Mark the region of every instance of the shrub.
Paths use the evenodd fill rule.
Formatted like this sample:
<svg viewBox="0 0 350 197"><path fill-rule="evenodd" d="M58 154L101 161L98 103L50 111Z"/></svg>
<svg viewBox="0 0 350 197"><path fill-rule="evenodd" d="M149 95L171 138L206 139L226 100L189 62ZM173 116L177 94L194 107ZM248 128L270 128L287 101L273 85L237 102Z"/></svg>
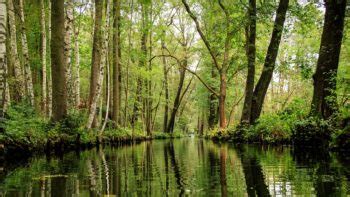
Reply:
<svg viewBox="0 0 350 197"><path fill-rule="evenodd" d="M331 134L332 130L334 130L332 127L331 121L324 120L316 117L309 117L296 123L294 128L292 132L292 140L295 145L302 146L328 146L329 142L331 138Z"/></svg>
<svg viewBox="0 0 350 197"><path fill-rule="evenodd" d="M4 128L4 133L1 134L1 138L4 142L6 144L10 146L20 147L24 149L32 149L33 146L37 147L45 145L46 141L46 136L45 129L47 125L47 121L39 116L31 106L24 104L17 104L19 105L14 105L10 107L7 111L6 115L6 119L0 126Z"/></svg>

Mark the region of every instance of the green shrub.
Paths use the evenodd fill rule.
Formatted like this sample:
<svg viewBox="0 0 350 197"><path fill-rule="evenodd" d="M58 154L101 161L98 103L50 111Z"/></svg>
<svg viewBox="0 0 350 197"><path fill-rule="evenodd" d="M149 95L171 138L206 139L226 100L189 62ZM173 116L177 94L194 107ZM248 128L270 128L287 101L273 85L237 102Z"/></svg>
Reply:
<svg viewBox="0 0 350 197"><path fill-rule="evenodd" d="M6 145L21 147L25 149L30 149L34 146L31 145L37 146L36 147L45 145L46 141L46 136L45 129L47 125L47 120L46 120L39 116L31 106L24 104L12 105L7 111L5 121L1 125L4 129L4 133L1 134L1 138Z"/></svg>
<svg viewBox="0 0 350 197"><path fill-rule="evenodd" d="M334 129L331 123L332 122L328 120L324 120L316 117L309 117L296 123L294 128L292 132L292 140L295 145L302 146L328 146L329 142L331 138L331 134Z"/></svg>

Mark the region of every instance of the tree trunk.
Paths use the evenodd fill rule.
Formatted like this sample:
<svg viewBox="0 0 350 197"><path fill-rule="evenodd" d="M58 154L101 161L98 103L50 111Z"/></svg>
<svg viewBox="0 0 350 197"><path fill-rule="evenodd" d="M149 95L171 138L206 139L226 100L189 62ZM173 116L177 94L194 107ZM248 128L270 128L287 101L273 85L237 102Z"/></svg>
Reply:
<svg viewBox="0 0 350 197"><path fill-rule="evenodd" d="M168 122L169 104L169 95L168 78L167 62L165 56L163 56L162 59L163 67L164 81L165 101L164 110L163 127L163 132L166 132L167 130ZM164 39L164 37L161 41L162 47L162 55L164 55L165 46ZM164 35L162 36L165 36L165 32L163 32Z"/></svg>
<svg viewBox="0 0 350 197"><path fill-rule="evenodd" d="M28 97L31 105L34 106L34 96L33 83L31 69L29 62L29 55L27 39L26 32L24 15L23 4L23 0L19 0L19 11L21 31L21 35L22 51L24 59L23 59L25 75L25 79L27 94Z"/></svg>
<svg viewBox="0 0 350 197"><path fill-rule="evenodd" d="M340 0L336 1L332 0L325 0L326 11L325 15L324 24L320 47L319 54L316 71L313 76L314 82L314 87L312 105L311 110L311 114L326 119L330 118L337 110L336 80L337 74L342 40L343 34L345 13L346 7L346 0Z"/></svg>
<svg viewBox="0 0 350 197"><path fill-rule="evenodd" d="M289 0L280 0L278 8L276 14L272 35L268 49L262 73L255 88L253 95L252 105L251 112L251 118L250 122L253 123L258 119L261 113L264 101L268 87L272 78L273 73L281 39L283 30L284 22L286 17L286 13L288 8Z"/></svg>
<svg viewBox="0 0 350 197"><path fill-rule="evenodd" d="M67 114L67 102L66 81L66 77L65 72L66 62L64 52L64 38L65 34L64 27L65 20L64 15L64 0L51 0L52 7L51 18L52 29L51 42L51 56L52 78L52 121L59 121L63 119Z"/></svg>
<svg viewBox="0 0 350 197"><path fill-rule="evenodd" d="M249 124L250 120L252 105L252 101L254 89L255 66L256 50L255 42L256 40L256 0L249 0L248 17L249 15L249 24L246 30L246 53L248 61L248 70L245 89L245 98L242 112L241 123L244 124Z"/></svg>
<svg viewBox="0 0 350 197"><path fill-rule="evenodd" d="M144 67L146 66L147 52L147 47L148 27L148 15L146 7L143 2L142 7L142 18L143 16L142 22L142 26L141 47L141 51L142 55L141 55L139 63L139 67ZM137 83L136 95L136 99L134 105L132 121L132 126L134 127L137 120L140 114L140 110L142 103L142 84L143 84L142 80L140 76L138 76Z"/></svg>
<svg viewBox="0 0 350 197"><path fill-rule="evenodd" d="M209 110L208 121L208 125L209 129L212 129L217 125L218 121L218 98L214 93L210 93L209 100ZM217 72L213 66L211 69L211 78L216 81L217 75L216 71Z"/></svg>
<svg viewBox="0 0 350 197"><path fill-rule="evenodd" d="M20 101L24 98L25 94L25 86L22 68L19 60L17 48L16 27L15 15L14 10L13 0L8 0L7 3L8 15L8 19L10 35L9 40L10 38L10 49L9 58L13 68L14 68L14 84L12 88L14 92L13 99L18 102Z"/></svg>
<svg viewBox="0 0 350 197"><path fill-rule="evenodd" d="M7 22L7 17L6 0L0 0L0 117L3 117L5 112L6 100L6 93L7 89L6 80L6 72L7 68L6 57L6 42Z"/></svg>
<svg viewBox="0 0 350 197"><path fill-rule="evenodd" d="M120 119L119 114L120 116L120 82L119 78L120 74L120 52L119 54L120 46L120 36L119 38L120 32L120 0L114 0L114 19L113 30L114 28L113 35L113 65L113 115L112 119L116 127L119 123Z"/></svg>
<svg viewBox="0 0 350 197"><path fill-rule="evenodd" d="M220 87L219 104L219 126L221 129L226 127L227 124L225 110L225 103L226 97L227 81L226 72L220 72Z"/></svg>
<svg viewBox="0 0 350 197"><path fill-rule="evenodd" d="M48 82L47 86L48 90L47 91L48 95L47 96L47 100L48 116L51 117L52 117L52 71L50 67L47 68L51 70L50 71L48 75ZM49 3L49 11L48 30L48 40L51 41L51 32L52 32L51 27L51 8L52 6L50 0ZM49 58L50 63L50 65L52 61L50 57L50 60ZM51 42L50 43L50 51L51 49ZM51 50L50 53L51 55Z"/></svg>
<svg viewBox="0 0 350 197"><path fill-rule="evenodd" d="M94 36L93 41L92 62L90 88L89 110L89 114L88 121L86 126L88 129L92 128L94 122L96 118L96 114L98 101L101 94L103 78L104 74L104 69L105 51L107 47L105 34L106 34L108 22L106 22L106 28L102 28L103 22L102 23L103 4L103 0L95 0L95 7L96 5L95 13L95 17ZM107 8L106 13L109 13L108 7L109 9L109 3L107 3ZM106 16L107 21L110 16Z"/></svg>
<svg viewBox="0 0 350 197"><path fill-rule="evenodd" d="M167 133L173 133L174 129L175 123L176 114L180 105L181 92L182 92L183 85L184 83L186 70L184 68L188 67L187 66L187 60L184 60L184 65L179 68L180 75L178 87L174 102L173 106L169 120L168 126L167 129Z"/></svg>
<svg viewBox="0 0 350 197"><path fill-rule="evenodd" d="M46 21L45 13L45 9L44 0L40 0L41 18L40 16L41 34L41 51L40 51L42 66L42 85L41 83L42 89L42 111L45 116L48 114L48 110L47 103L48 105L47 98L47 82L46 55L46 49L47 45L46 36L46 26L45 19Z"/></svg>
<svg viewBox="0 0 350 197"><path fill-rule="evenodd" d="M75 72L73 92L74 92L74 99L75 107L79 107L80 105L80 66L80 60L79 43L79 39L78 41L79 33L79 29L78 29L75 24L73 27L74 35L74 62Z"/></svg>
<svg viewBox="0 0 350 197"><path fill-rule="evenodd" d="M73 98L74 100L73 93L73 88L72 67L72 50L71 43L73 32L73 9L74 9L72 0L65 0L65 39L64 37L65 46L66 66L66 71L67 93L67 105L70 106L73 104Z"/></svg>

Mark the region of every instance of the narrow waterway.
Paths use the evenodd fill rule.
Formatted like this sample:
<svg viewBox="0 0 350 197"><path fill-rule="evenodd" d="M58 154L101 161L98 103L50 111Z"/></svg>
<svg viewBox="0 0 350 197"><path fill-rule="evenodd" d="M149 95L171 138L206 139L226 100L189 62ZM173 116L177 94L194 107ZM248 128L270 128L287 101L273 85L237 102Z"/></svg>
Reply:
<svg viewBox="0 0 350 197"><path fill-rule="evenodd" d="M89 150L78 153L73 152L66 154L59 158L34 157L21 164L7 164L1 169L0 182L0 196L149 196L180 196L184 195L195 196L290 196L294 195L311 196L350 196L350 166L348 162L335 154L303 151L296 151L288 147L267 147L247 145L241 146L235 146L231 144L216 144L211 141L192 138L184 138L182 139L145 141L139 144L117 147L107 147Z"/></svg>

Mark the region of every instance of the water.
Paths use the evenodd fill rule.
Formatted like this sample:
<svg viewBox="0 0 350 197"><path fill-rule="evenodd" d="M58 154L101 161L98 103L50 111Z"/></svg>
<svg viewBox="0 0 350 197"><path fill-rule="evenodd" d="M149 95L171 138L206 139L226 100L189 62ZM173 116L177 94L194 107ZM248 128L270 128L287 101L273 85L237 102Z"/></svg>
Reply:
<svg viewBox="0 0 350 197"><path fill-rule="evenodd" d="M64 155L60 158L35 157L22 164L6 164L2 170L0 177L0 196L252 196L256 195L263 196L295 196L350 196L350 164L334 154L327 153L321 154L321 151L314 153L303 150L300 154L288 147L276 147L246 146L236 147L230 144L216 144L210 141L191 138L183 139L150 141L116 148L106 147L102 149L93 149L78 153L72 152Z"/></svg>

